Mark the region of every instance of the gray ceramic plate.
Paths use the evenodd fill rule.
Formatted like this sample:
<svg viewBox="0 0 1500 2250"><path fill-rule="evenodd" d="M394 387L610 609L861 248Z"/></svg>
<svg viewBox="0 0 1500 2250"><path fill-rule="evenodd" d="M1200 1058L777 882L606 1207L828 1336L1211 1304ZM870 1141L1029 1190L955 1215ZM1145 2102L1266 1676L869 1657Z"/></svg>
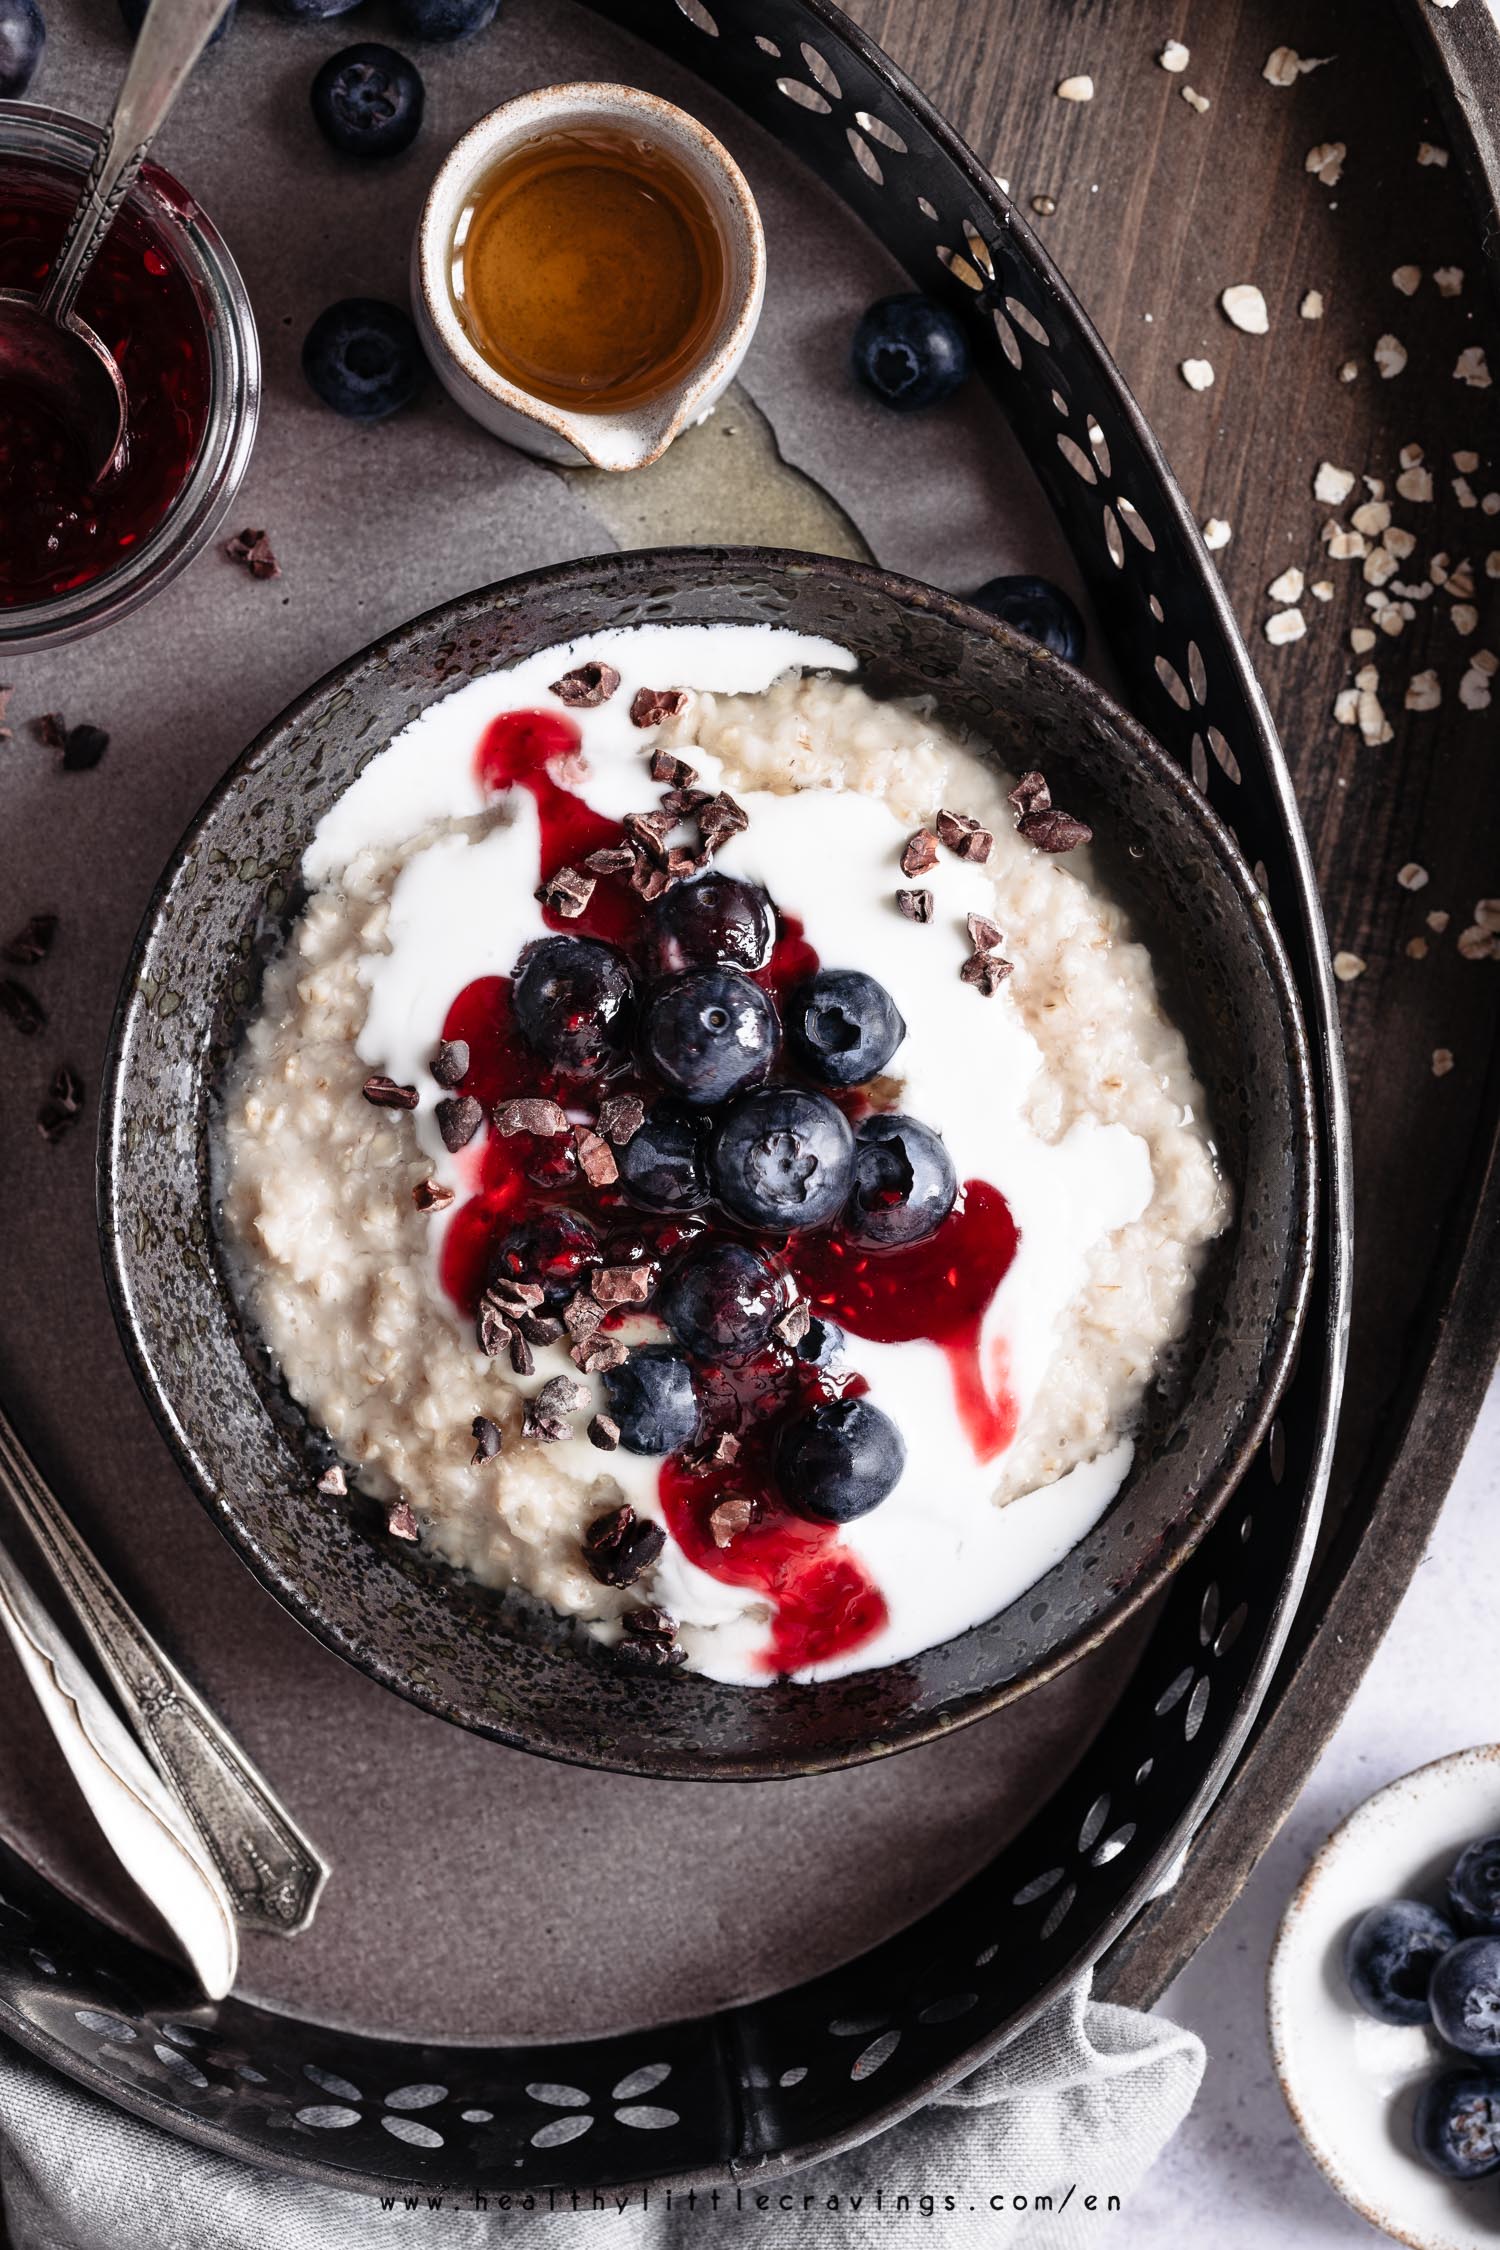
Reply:
<svg viewBox="0 0 1500 2250"><path fill-rule="evenodd" d="M112 1302L137 1378L198 1493L257 1576L317 1635L376 1679L456 1722L524 1749L618 1770L710 1779L809 1773L889 1753L997 1708L1069 1663L1159 1590L1222 1508L1267 1429L1294 1355L1310 1279L1316 1169L1309 1064L1298 1003L1266 902L1225 829L1174 763L1115 704L1048 653L933 589L848 563L760 550L682 549L589 558L506 582L438 609L342 665L282 716L231 770L190 828L149 906L118 1008L101 1102L100 1225ZM355 1495L338 1507L313 1491L330 1449L289 1398L241 1321L216 1251L208 1152L211 1093L256 996L259 966L295 911L298 862L313 827L370 755L434 699L474 677L593 628L724 620L775 622L852 648L873 693L933 695L941 717L976 729L1011 769L1041 764L1068 805L1094 822L1102 874L1133 912L1192 1048L1236 1200L1236 1220L1203 1281L1176 1394L1154 1399L1127 1487L1097 1528L1022 1599L989 1621L904 1663L813 1687L732 1688L697 1677L623 1675L589 1639L528 1599L470 1586L385 1534L379 1514Z"/></svg>

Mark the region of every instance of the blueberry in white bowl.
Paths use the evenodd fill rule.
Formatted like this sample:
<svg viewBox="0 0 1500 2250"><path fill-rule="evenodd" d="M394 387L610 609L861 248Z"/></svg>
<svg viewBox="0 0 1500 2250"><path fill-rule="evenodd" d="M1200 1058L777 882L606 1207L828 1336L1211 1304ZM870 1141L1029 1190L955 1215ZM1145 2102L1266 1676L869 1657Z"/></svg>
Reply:
<svg viewBox="0 0 1500 2250"><path fill-rule="evenodd" d="M785 1004L784 1023L788 1047L799 1064L822 1083L841 1088L857 1086L885 1070L906 1035L906 1025L890 993L873 977L856 969L824 969L793 990Z"/></svg>
<svg viewBox="0 0 1500 2250"><path fill-rule="evenodd" d="M1447 1886L1448 1905L1455 1924L1465 1935L1500 1934L1500 1835L1491 1835L1477 1839L1465 1848L1450 1873Z"/></svg>
<svg viewBox="0 0 1500 2250"><path fill-rule="evenodd" d="M1433 1966L1428 1994L1432 2022L1440 2038L1459 2052L1487 2059L1500 2058L1500 1937L1478 1936L1458 1941Z"/></svg>
<svg viewBox="0 0 1500 2250"><path fill-rule="evenodd" d="M1468 2182L1500 2171L1500 2079L1481 2070L1453 2070L1429 2081L1419 2094L1413 2116L1413 2144L1419 2156L1444 2178Z"/></svg>
<svg viewBox="0 0 1500 2250"><path fill-rule="evenodd" d="M1398 1899L1370 1908L1350 1932L1344 1961L1352 1993L1369 2014L1391 2024L1418 2024L1432 2020L1429 1990L1435 1969L1457 1942L1456 1932L1442 1916L1421 1900Z"/></svg>

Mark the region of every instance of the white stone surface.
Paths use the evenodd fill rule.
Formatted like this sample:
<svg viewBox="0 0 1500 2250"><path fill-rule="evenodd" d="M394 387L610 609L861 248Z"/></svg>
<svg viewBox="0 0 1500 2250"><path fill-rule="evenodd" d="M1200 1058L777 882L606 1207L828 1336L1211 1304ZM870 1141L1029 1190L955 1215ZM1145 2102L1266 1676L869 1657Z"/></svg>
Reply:
<svg viewBox="0 0 1500 2250"><path fill-rule="evenodd" d="M1217 2250L1323 2250L1373 2243L1378 2237L1333 2192L1303 2147L1275 2082L1267 2046L1263 1987L1269 1950L1287 1898L1321 1841L1358 1803L1386 1782L1449 1751L1500 1735L1500 1644L1494 1632L1494 1526L1500 1501L1500 1388L1494 1385L1430 1545L1385 1641L1289 1818L1232 1910L1161 2003L1164 2014L1199 2031L1210 2051L1206 2082L1188 2121L1108 2236L1112 2250L1159 2250L1162 2244L1211 2242Z"/></svg>

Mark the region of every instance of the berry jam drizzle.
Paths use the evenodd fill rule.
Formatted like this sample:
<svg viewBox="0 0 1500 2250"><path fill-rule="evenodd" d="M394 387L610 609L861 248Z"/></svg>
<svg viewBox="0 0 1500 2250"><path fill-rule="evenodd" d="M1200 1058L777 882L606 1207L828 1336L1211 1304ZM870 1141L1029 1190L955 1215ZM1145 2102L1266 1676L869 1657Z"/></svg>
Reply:
<svg viewBox="0 0 1500 2250"><path fill-rule="evenodd" d="M740 1441L736 1461L709 1469L672 1455L661 1465L659 1490L669 1528L687 1559L714 1579L765 1594L775 1610L762 1666L773 1675L794 1672L854 1652L882 1630L889 1616L881 1591L832 1526L798 1517L782 1501L771 1469L776 1424L788 1409L865 1391L864 1379L811 1370L782 1349L742 1367L700 1370L706 1440L727 1431ZM957 1407L978 1461L994 1459L1015 1435L1016 1407L1003 1381L987 1386L980 1357L983 1316L1016 1251L1017 1231L1000 1191L975 1179L934 1236L905 1250L871 1253L825 1235L766 1245L784 1258L813 1306L854 1335L878 1342L930 1340L948 1357ZM661 1258L705 1226L702 1217L667 1219L636 1211L615 1188L591 1188L563 1143L489 1131L464 1154L473 1171L471 1192L449 1221L442 1252L441 1283L460 1311L472 1317L481 1298L495 1234L559 1205L581 1208L597 1228L609 1263ZM503 714L487 728L476 757L476 775L488 794L524 787L536 806L540 837L538 883L625 839L621 825L595 812L566 783L582 745L578 725L562 713L536 710ZM441 1036L468 1043L471 1063L458 1091L490 1108L511 1098L541 1094L577 1105L580 1088L546 1066L523 1044L513 1018L510 979L488 975L467 985L448 1009ZM624 878L600 877L582 914L567 919L542 906L547 928L632 949L639 935L645 906ZM821 965L796 919L779 911L772 959L755 977L780 1003ZM709 1520L722 1501L749 1500L753 1518L721 1548ZM609 1091L655 1095L626 1065L608 1079Z"/></svg>
<svg viewBox="0 0 1500 2250"><path fill-rule="evenodd" d="M0 607L41 601L89 584L109 570L156 528L189 476L207 424L210 395L209 342L191 282L139 208L127 207L117 216L83 283L77 311L118 361L128 396L125 463L92 487L75 439L39 397L17 383L0 388ZM31 166L0 168L0 287L37 294L45 280L77 198L77 180Z"/></svg>

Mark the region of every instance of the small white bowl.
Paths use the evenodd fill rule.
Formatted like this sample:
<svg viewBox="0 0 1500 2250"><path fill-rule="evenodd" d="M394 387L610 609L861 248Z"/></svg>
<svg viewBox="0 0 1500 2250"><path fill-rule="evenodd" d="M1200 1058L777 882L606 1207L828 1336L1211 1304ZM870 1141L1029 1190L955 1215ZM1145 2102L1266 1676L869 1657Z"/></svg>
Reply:
<svg viewBox="0 0 1500 2250"><path fill-rule="evenodd" d="M704 418L735 376L756 329L764 295L765 245L758 209L744 176L722 144L688 113L648 93L623 85L583 82L536 90L503 105L482 119L458 141L442 164L426 199L413 242L411 295L418 331L440 381L463 410L508 443L553 462L621 471L650 465L685 427ZM506 380L479 351L459 316L449 283L452 243L459 215L476 184L509 150L552 131L626 127L673 157L703 193L720 232L726 267L725 305L702 354L671 392L615 414L566 409L536 398Z"/></svg>
<svg viewBox="0 0 1500 2250"><path fill-rule="evenodd" d="M1347 1985L1342 1959L1348 1930L1368 1908L1399 1896L1421 1897L1442 1908L1446 1874L1467 1843L1500 1829L1500 1745L1480 1745L1440 1759L1388 1785L1361 1805L1323 1845L1285 1911L1268 1967L1268 2017L1271 2051L1279 2082L1302 2139L1333 2187L1367 2223L1414 2250L1500 2250L1500 2173L1470 2184L1447 2183L1416 2156L1411 2137L1413 2109L1422 2084L1442 2070L1465 2066L1427 2027L1380 2024L1357 2006Z"/></svg>

